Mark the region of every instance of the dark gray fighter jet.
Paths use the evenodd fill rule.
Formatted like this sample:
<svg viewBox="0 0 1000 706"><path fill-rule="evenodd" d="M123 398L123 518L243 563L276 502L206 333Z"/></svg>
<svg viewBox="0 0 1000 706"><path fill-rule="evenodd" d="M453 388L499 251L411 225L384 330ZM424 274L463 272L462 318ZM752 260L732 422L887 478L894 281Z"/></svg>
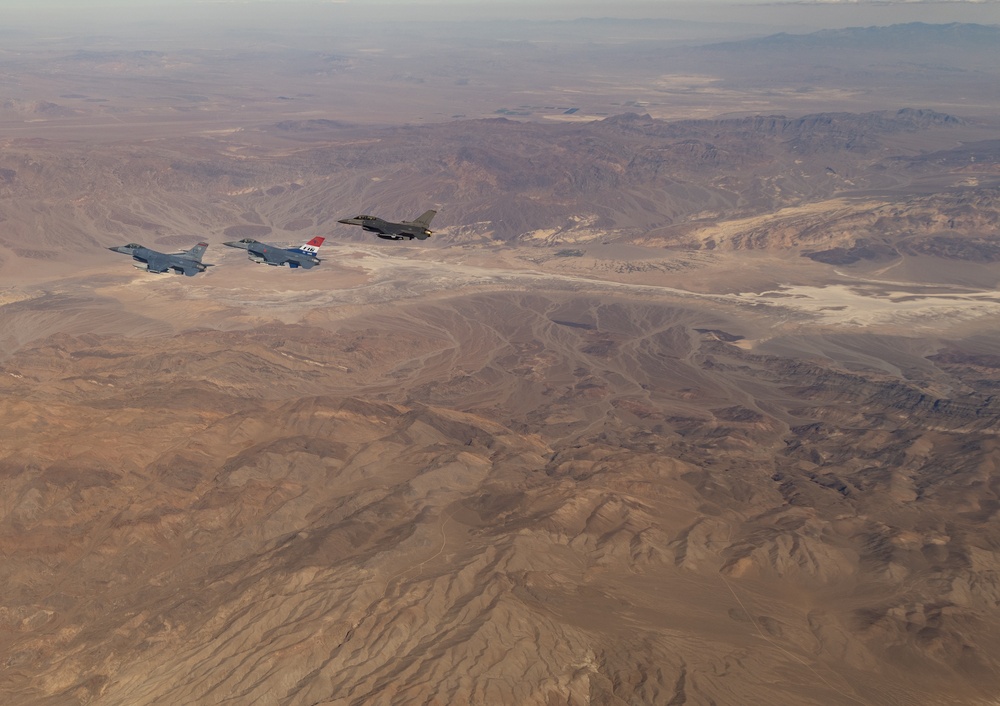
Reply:
<svg viewBox="0 0 1000 706"><path fill-rule="evenodd" d="M132 264L138 269L154 273L165 273L170 272L191 276L204 271L211 265L200 262L208 244L200 243L189 250L173 254L166 254L145 247L136 243L131 243L126 245L107 248L113 251L129 255L136 261Z"/></svg>
<svg viewBox="0 0 1000 706"><path fill-rule="evenodd" d="M224 245L247 250L249 259L257 263L278 266L286 265L290 268L301 268L309 269L321 262L317 256L319 248L324 241L325 237L317 236L306 243L296 248L288 249L247 238L237 241L225 242Z"/></svg>
<svg viewBox="0 0 1000 706"><path fill-rule="evenodd" d="M360 215L356 217L342 219L337 222L350 225L359 225L366 231L375 233L379 238L394 240L412 239L416 238L422 240L427 238L433 233L429 228L430 222L436 214L436 210L428 210L412 222L404 221L399 223L386 221L380 218L368 215Z"/></svg>

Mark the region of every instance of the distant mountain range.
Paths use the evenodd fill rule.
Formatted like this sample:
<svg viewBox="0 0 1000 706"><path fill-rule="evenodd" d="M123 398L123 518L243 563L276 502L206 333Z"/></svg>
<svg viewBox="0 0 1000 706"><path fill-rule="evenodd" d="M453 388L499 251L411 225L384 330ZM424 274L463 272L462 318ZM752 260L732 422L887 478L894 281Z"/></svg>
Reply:
<svg viewBox="0 0 1000 706"><path fill-rule="evenodd" d="M915 22L888 26L858 27L824 30L806 34L779 33L760 38L712 44L709 48L738 50L759 49L821 49L907 50L923 51L930 45L951 45L956 47L994 50L1000 53L1000 26L964 23L936 24Z"/></svg>

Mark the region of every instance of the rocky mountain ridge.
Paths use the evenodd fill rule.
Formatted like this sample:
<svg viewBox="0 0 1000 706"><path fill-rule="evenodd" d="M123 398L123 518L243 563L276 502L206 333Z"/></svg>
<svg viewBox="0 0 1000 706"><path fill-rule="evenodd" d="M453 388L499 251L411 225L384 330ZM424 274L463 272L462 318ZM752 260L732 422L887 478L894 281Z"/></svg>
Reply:
<svg viewBox="0 0 1000 706"><path fill-rule="evenodd" d="M996 366L978 341L948 343L844 334L821 344L826 350L906 370L904 377L876 367L842 364L776 341L783 354L746 350L740 333L753 323L702 310L619 297L615 301L539 291L404 303L328 330L306 325L274 325L246 331L195 331L152 339L56 334L4 360L0 378L4 399L0 541L6 547L3 658L8 666L6 693L20 704L208 701L216 694L281 703L519 699L523 703L700 700L784 699L794 703L928 702L986 694L995 683L995 490L989 480L997 441Z"/></svg>
<svg viewBox="0 0 1000 706"><path fill-rule="evenodd" d="M971 157L981 180L990 176L990 142L959 148L961 164L941 152L920 156L901 154L894 141L900 135L966 133L970 126L958 118L931 111L904 110L863 114L821 114L792 119L772 116L710 121L663 122L632 114L579 125L544 125L506 120L459 121L431 126L389 128L374 132L321 121L276 124L258 137L277 140L272 148L250 147L240 133L191 142L130 148L130 160L94 156L67 145L9 145L1 160L0 213L12 225L2 238L9 257L33 258L58 244L57 252L82 252L126 238L144 237L153 245L167 238L231 238L248 229L292 239L304 230L328 232L336 220L361 208L404 218L441 203L439 235L444 242L460 243L486 240L523 243L656 242L663 228L686 229L708 221L719 223L827 200L841 193L899 186L933 169L968 180ZM766 243L751 234L732 241L732 247L786 247L794 238L784 237ZM822 222L808 226L813 248L824 237L831 246L841 246L840 238ZM39 184L46 184L44 227L29 234L21 228L37 220ZM309 145L287 152L288 143ZM352 231L336 238L363 238ZM969 190L966 198L990 192Z"/></svg>

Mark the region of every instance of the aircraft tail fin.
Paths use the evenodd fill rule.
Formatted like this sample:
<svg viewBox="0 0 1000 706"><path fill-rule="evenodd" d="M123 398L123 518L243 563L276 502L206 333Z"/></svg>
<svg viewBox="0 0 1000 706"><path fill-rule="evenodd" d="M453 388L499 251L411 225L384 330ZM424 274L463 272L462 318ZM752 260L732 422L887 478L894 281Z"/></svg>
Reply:
<svg viewBox="0 0 1000 706"><path fill-rule="evenodd" d="M188 250L181 253L200 263L209 244L202 242Z"/></svg>
<svg viewBox="0 0 1000 706"><path fill-rule="evenodd" d="M433 219L437 212L436 210L428 210L412 222L425 228L429 227L432 219Z"/></svg>
<svg viewBox="0 0 1000 706"><path fill-rule="evenodd" d="M306 243L297 248L298 251L307 254L314 255L314 256L318 254L319 249L325 240L325 238L321 236L316 236Z"/></svg>

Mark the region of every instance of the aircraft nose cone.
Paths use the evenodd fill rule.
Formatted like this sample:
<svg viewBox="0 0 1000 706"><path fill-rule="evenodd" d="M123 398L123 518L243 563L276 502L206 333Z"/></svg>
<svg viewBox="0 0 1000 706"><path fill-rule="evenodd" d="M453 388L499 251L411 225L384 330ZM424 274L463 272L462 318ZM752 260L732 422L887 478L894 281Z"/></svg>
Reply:
<svg viewBox="0 0 1000 706"><path fill-rule="evenodd" d="M353 224L353 219L349 218L346 218L338 220L338 223L345 224Z"/></svg>
<svg viewBox="0 0 1000 706"><path fill-rule="evenodd" d="M122 252L121 247L122 246L114 246L106 248L111 251L116 252Z"/></svg>

